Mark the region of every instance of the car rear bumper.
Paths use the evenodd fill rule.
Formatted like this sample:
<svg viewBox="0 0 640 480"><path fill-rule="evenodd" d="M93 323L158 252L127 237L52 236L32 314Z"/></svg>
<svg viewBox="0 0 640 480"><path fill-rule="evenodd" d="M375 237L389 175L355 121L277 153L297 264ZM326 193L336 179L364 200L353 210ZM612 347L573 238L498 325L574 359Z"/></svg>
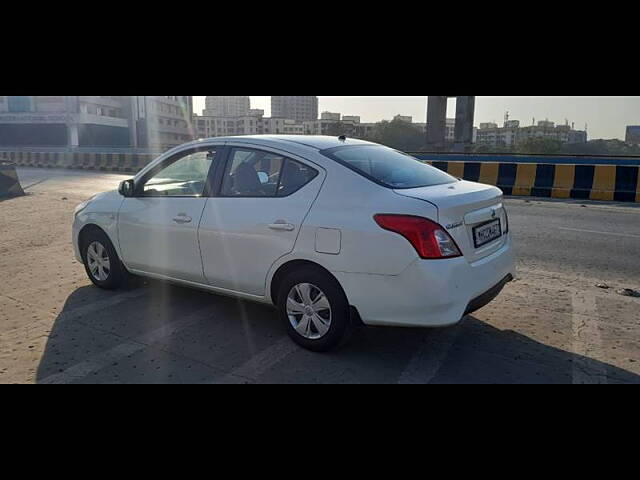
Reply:
<svg viewBox="0 0 640 480"><path fill-rule="evenodd" d="M363 322L370 325L438 327L455 324L466 314L475 311L493 300L507 283L515 277L515 258L510 236L501 249L486 257L470 264L464 257L439 260L416 260L399 275L377 275L333 272L343 287L351 305L355 306Z"/></svg>
<svg viewBox="0 0 640 480"><path fill-rule="evenodd" d="M513 275L508 273L500 282L490 289L484 293L470 301L463 315L467 315L472 313L487 305L488 304L499 295L502 290L507 283L513 280Z"/></svg>

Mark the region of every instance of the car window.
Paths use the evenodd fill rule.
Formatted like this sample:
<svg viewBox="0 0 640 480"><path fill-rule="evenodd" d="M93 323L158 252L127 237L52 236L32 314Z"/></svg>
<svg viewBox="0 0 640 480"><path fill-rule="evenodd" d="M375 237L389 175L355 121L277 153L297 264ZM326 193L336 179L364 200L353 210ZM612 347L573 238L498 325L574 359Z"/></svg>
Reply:
<svg viewBox="0 0 640 480"><path fill-rule="evenodd" d="M227 165L222 184L222 196L243 197L280 197L290 195L310 181L317 175L317 171L301 163L270 152L247 149L234 149Z"/></svg>
<svg viewBox="0 0 640 480"><path fill-rule="evenodd" d="M282 172L278 192L278 196L286 196L291 194L298 190L317 176L318 172L314 169L303 164L290 159L286 159Z"/></svg>
<svg viewBox="0 0 640 480"><path fill-rule="evenodd" d="M209 172L217 152L213 151L206 151L194 152L179 159L155 174L149 179L145 183L142 188L142 192L144 196L189 196L198 197L203 195Z"/></svg>
<svg viewBox="0 0 640 480"><path fill-rule="evenodd" d="M361 146L339 147L321 152L326 156L333 159L372 180L387 187L397 189L423 187L456 182L454 177L432 166L425 164L407 154L382 146Z"/></svg>

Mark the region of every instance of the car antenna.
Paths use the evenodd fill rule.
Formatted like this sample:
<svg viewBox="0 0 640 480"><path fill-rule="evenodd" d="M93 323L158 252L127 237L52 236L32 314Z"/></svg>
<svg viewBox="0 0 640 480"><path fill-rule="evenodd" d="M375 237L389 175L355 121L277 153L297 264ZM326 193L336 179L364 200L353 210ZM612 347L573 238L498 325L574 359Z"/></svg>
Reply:
<svg viewBox="0 0 640 480"><path fill-rule="evenodd" d="M338 140L342 141L346 141L347 138L346 135L340 135L338 138Z"/></svg>

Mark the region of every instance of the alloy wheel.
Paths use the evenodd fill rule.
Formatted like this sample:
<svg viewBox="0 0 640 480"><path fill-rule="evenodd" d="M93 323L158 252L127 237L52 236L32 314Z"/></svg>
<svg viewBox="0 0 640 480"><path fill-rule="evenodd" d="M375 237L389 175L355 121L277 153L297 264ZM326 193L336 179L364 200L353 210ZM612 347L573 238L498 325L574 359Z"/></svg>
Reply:
<svg viewBox="0 0 640 480"><path fill-rule="evenodd" d="M89 245L87 252L87 264L92 276L99 281L105 281L108 279L111 269L109 256L107 250L100 242L95 241Z"/></svg>
<svg viewBox="0 0 640 480"><path fill-rule="evenodd" d="M301 283L293 286L288 294L286 309L289 320L292 326L302 337L313 340L323 337L329 330L331 323L332 315L330 303L326 295L321 289L314 285L309 283Z"/></svg>

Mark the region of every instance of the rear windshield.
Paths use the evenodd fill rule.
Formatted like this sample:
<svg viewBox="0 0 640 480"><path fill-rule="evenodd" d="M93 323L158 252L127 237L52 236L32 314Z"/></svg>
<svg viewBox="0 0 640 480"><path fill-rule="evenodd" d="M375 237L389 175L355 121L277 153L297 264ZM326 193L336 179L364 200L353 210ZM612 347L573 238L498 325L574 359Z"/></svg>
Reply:
<svg viewBox="0 0 640 480"><path fill-rule="evenodd" d="M325 156L333 159L379 184L389 188L400 189L423 187L451 183L457 181L454 177L436 168L426 164L408 155L384 146L374 145L364 146L345 146L322 151Z"/></svg>

